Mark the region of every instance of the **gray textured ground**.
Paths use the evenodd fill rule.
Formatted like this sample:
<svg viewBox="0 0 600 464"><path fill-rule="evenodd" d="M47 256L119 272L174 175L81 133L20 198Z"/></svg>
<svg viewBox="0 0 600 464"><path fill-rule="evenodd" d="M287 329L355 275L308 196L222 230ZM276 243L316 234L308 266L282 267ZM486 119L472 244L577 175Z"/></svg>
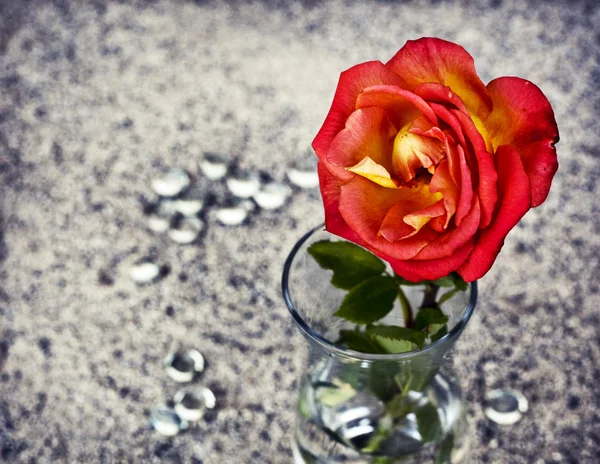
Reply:
<svg viewBox="0 0 600 464"><path fill-rule="evenodd" d="M473 55L483 81L502 75L518 75L538 83L554 105L561 134L560 167L547 203L530 214L510 236L496 265L480 284L481 296L476 315L459 343L456 356L469 402L474 442L473 463L600 463L600 327L599 304L600 256L598 182L600 176L599 85L600 9L595 2L548 2L536 6L530 1L448 2L254 2L164 1L131 3L97 0L86 2L0 0L0 462L102 462L291 463L289 442L298 377L302 368L304 343L292 325L279 293L280 270L287 251L302 233L320 221L322 213L318 192L297 190L282 210L257 214L242 228L221 227L209 213L206 233L197 245L179 246L146 229L142 204L153 197L148 182L165 166L182 166L194 173L204 151L216 151L248 168L266 172L281 181L296 158L303 157L327 112L339 72L358 62L374 59L387 60L408 39L431 34L462 43ZM178 387L165 376L160 362L171 346L188 342L202 351L210 363L202 380L217 393L218 409L200 425L173 439L162 438L147 427L146 409L171 397ZM530 401L530 411L518 425L506 427L492 425L481 413L484 392L496 387L518 388ZM129 265L147 255L170 267L170 273L154 286L138 287L128 278ZM209 184L217 203L222 200L223 185Z"/></svg>

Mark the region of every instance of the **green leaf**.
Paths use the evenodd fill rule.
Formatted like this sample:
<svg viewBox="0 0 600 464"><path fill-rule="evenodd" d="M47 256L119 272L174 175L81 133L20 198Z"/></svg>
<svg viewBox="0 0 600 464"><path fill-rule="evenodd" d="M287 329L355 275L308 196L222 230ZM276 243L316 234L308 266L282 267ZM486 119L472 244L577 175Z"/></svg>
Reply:
<svg viewBox="0 0 600 464"><path fill-rule="evenodd" d="M359 449L362 453L377 454L380 450L381 445L390 439L394 427L392 418L386 415L379 420L374 434L372 434L366 446ZM396 458L392 457L378 456L374 456L368 461L374 464L394 464L398 462Z"/></svg>
<svg viewBox="0 0 600 464"><path fill-rule="evenodd" d="M415 412L419 432L422 437L422 441L426 443L436 441L441 436L442 432L441 424L439 415L435 406L431 404L427 404Z"/></svg>
<svg viewBox="0 0 600 464"><path fill-rule="evenodd" d="M440 305L451 298L457 293L461 291L466 291L468 288L468 283L466 283L458 273L452 273L447 276L432 282L436 284L441 287L454 287L453 289L443 295L440 299L438 303Z"/></svg>
<svg viewBox="0 0 600 464"><path fill-rule="evenodd" d="M460 289L456 288L454 288L454 289L447 292L439 298L438 305L441 305L452 298L454 295L461 291Z"/></svg>
<svg viewBox="0 0 600 464"><path fill-rule="evenodd" d="M394 274L394 277L396 280L400 285L411 286L417 286L422 285L423 282L413 282L406 279L397 274Z"/></svg>
<svg viewBox="0 0 600 464"><path fill-rule="evenodd" d="M430 282L443 287L454 287L462 291L466 290L468 287L468 285L458 273L454 272L447 276Z"/></svg>
<svg viewBox="0 0 600 464"><path fill-rule="evenodd" d="M386 403L400 391L397 386L394 380L394 376L395 372L401 370L404 366L399 365L398 363L387 361L373 361L367 370L368 372L368 379L367 377L369 391Z"/></svg>
<svg viewBox="0 0 600 464"><path fill-rule="evenodd" d="M329 407L336 407L352 398L356 395L356 391L350 384L343 382L338 379L333 379L333 386L319 387L316 391L316 397L319 403Z"/></svg>
<svg viewBox="0 0 600 464"><path fill-rule="evenodd" d="M397 285L392 277L388 276L376 276L364 281L348 292L335 315L357 324L365 324L375 322L382 318L392 310L394 301L397 293Z"/></svg>
<svg viewBox="0 0 600 464"><path fill-rule="evenodd" d="M298 410L301 415L309 420L311 417L311 412L309 404L309 401L307 397L307 388L303 387L300 392L298 399Z"/></svg>
<svg viewBox="0 0 600 464"><path fill-rule="evenodd" d="M383 348L366 333L356 330L340 330L340 337L337 343L343 345L352 350L365 353L384 354L388 353Z"/></svg>
<svg viewBox="0 0 600 464"><path fill-rule="evenodd" d="M440 339L448 333L448 328L447 324L444 324L441 328L434 333L430 335L431 341L434 342Z"/></svg>
<svg viewBox="0 0 600 464"><path fill-rule="evenodd" d="M340 381L354 386L359 386L361 378L363 375L363 370L361 367L361 363L350 363L352 364L345 365L343 369L340 369L337 375Z"/></svg>
<svg viewBox="0 0 600 464"><path fill-rule="evenodd" d="M458 273L454 273L447 277L454 279L453 281L454 288L441 296L438 302L438 305L442 305L445 302L449 300L459 292L468 290L468 282L467 284Z"/></svg>
<svg viewBox="0 0 600 464"><path fill-rule="evenodd" d="M308 249L308 252L317 262L322 268L333 270L334 273L331 282L336 287L347 290L351 289L360 283L372 277L380 275L385 271L386 267L384 262L376 256L357 245L347 242L326 240L313 243Z"/></svg>
<svg viewBox="0 0 600 464"><path fill-rule="evenodd" d="M455 281L454 277L450 276L446 276L438 279L437 280L429 281L431 284L435 284L439 287L451 287L455 286Z"/></svg>
<svg viewBox="0 0 600 464"><path fill-rule="evenodd" d="M387 338L382 337L374 334L372 337L388 354L396 354L408 352L416 350L418 348L417 345L411 342L403 340L394 340Z"/></svg>
<svg viewBox="0 0 600 464"><path fill-rule="evenodd" d="M404 325L407 327L411 327L413 323L412 308L410 302L401 287L398 287L398 298L400 302L404 319Z"/></svg>
<svg viewBox="0 0 600 464"><path fill-rule="evenodd" d="M433 377L436 373L434 372L432 377L431 372L417 369L412 369L411 364L403 366L405 367L394 376L394 380L402 394L406 396L409 391L422 392L430 383Z"/></svg>
<svg viewBox="0 0 600 464"><path fill-rule="evenodd" d="M379 325L377 326L371 326L367 327L367 333L374 337L379 337L397 342L406 342L417 345L421 349L425 342L426 334L422 331L405 327L395 326Z"/></svg>
<svg viewBox="0 0 600 464"><path fill-rule="evenodd" d="M411 367L410 365L407 365L405 369L400 370L394 377L394 381L400 390L402 396L405 396L409 391L414 378Z"/></svg>
<svg viewBox="0 0 600 464"><path fill-rule="evenodd" d="M391 400L386 403L386 411L394 420L405 416L412 411L411 404L407 401L404 393L402 393L394 396Z"/></svg>
<svg viewBox="0 0 600 464"><path fill-rule="evenodd" d="M452 275L454 279L454 284L457 289L461 291L466 291L468 287L468 283L464 281L462 277L458 274L454 273L450 275Z"/></svg>
<svg viewBox="0 0 600 464"><path fill-rule="evenodd" d="M432 335L439 331L448 321L448 316L444 315L442 311L438 308L422 308L416 316L414 327L418 330L425 330L430 335Z"/></svg>
<svg viewBox="0 0 600 464"><path fill-rule="evenodd" d="M373 464L394 464L398 461L394 458L377 456L376 455L373 459ZM387 435L382 438L387 439L388 437ZM376 449L372 450L375 451Z"/></svg>
<svg viewBox="0 0 600 464"><path fill-rule="evenodd" d="M451 464L451 457L452 451L454 447L454 435L450 432L442 441L440 445L437 457L435 463L438 464Z"/></svg>

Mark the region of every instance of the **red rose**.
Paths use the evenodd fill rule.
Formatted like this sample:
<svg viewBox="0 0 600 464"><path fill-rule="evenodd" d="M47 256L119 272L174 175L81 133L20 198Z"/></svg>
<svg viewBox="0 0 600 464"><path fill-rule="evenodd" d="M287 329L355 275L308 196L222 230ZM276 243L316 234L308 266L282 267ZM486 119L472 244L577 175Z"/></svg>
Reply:
<svg viewBox="0 0 600 464"><path fill-rule="evenodd" d="M376 61L359 64L342 73L329 114L313 142L313 147L319 159L320 186L325 208L326 230L363 246L389 262L398 274L411 281L440 278L455 270L467 281L477 280L489 270L502 246L506 235L527 211L545 201L558 164L554 145L558 140L558 131L551 106L541 90L529 81L514 77L500 77L485 86L476 74L473 58L460 46L434 37L409 42L386 64Z"/></svg>

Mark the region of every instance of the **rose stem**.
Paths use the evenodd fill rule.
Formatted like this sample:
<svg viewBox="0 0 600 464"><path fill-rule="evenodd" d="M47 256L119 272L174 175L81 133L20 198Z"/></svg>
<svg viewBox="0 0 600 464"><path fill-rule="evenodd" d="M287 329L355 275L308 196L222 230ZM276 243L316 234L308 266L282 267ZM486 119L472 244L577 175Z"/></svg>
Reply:
<svg viewBox="0 0 600 464"><path fill-rule="evenodd" d="M422 302L420 308L435 308L439 306L436 301L437 293L439 289L438 285L431 283L427 283L426 288Z"/></svg>

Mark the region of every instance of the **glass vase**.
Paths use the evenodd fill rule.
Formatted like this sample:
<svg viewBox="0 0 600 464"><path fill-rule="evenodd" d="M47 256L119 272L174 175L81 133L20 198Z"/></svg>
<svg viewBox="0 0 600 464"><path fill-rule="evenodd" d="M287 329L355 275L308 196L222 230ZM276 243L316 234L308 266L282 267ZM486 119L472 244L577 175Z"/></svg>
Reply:
<svg viewBox="0 0 600 464"><path fill-rule="evenodd" d="M446 335L419 350L396 354L368 354L336 346L335 341L340 330L353 327L350 323L334 315L346 293L330 284L331 272L320 267L306 250L312 243L326 239L342 240L322 230L321 226L310 231L294 246L285 263L282 281L284 299L295 322L308 342L309 349L307 366L302 378L297 409L297 421L293 441L294 458L296 463L446 463L465 463L467 454L466 413L459 384L453 370L451 351L474 311L477 295L477 283L471 283L468 289L445 301L441 309L449 317ZM422 300L424 292L422 285L404 287L406 298L416 306ZM403 325L403 312L396 301L396 306L383 320L388 324Z"/></svg>

